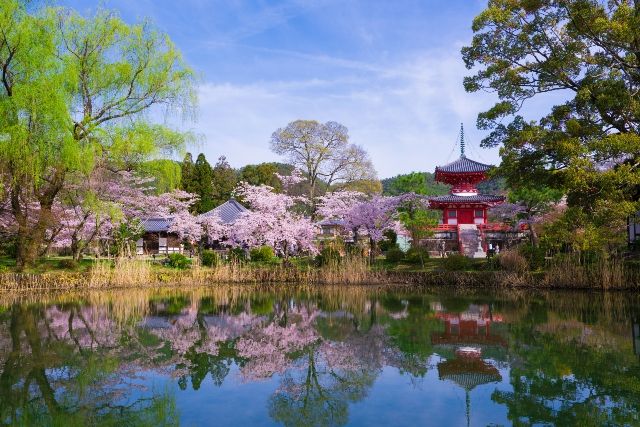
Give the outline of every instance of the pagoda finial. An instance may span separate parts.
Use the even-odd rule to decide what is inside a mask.
[[[461,123],[460,132],[460,143],[461,157],[465,157],[465,149],[464,132],[463,123]]]

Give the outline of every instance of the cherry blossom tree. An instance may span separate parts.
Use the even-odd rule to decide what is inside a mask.
[[[391,197],[376,195],[369,197],[362,193],[350,191],[341,191],[321,196],[317,211],[325,219],[337,219],[342,221],[345,229],[352,231],[356,237],[361,236],[367,236],[372,248],[376,247],[377,243],[385,238],[384,232],[388,230],[401,231],[401,226],[398,220],[397,211],[403,200],[402,196]]]
[[[255,247],[263,245],[271,246],[286,259],[290,254],[304,252],[316,253],[317,249],[314,241],[318,233],[318,229],[311,219],[307,217],[296,208],[301,204],[305,204],[309,201],[301,196],[294,196],[284,193],[276,193],[272,187],[264,185],[258,186],[241,183],[235,193],[249,205],[249,211],[242,213],[229,229],[228,242],[234,246],[244,246]]]

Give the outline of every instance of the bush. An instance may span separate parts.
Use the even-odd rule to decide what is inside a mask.
[[[520,254],[524,257],[528,264],[530,270],[534,271],[545,268],[545,249],[540,247],[535,247],[529,243],[518,246],[518,250]]]
[[[192,261],[185,256],[179,253],[173,253],[168,256],[166,263],[166,265],[172,268],[185,269],[189,267]]]
[[[262,246],[260,247],[251,249],[250,254],[250,260],[260,262],[267,262],[271,261],[275,258],[275,254],[273,249],[269,246]]]
[[[10,237],[6,238],[0,239],[0,254],[3,254],[12,258],[17,258],[17,244],[15,238]]]
[[[499,256],[499,262],[502,269],[509,272],[522,273],[528,270],[529,266],[526,259],[515,249],[512,249],[501,252]]]
[[[201,263],[203,266],[210,267],[217,267],[220,263],[220,258],[218,254],[214,251],[212,250],[204,250],[201,254]]]
[[[63,259],[58,262],[58,267],[64,269],[68,269],[72,270],[77,268],[78,266],[78,262],[72,259]]]
[[[385,257],[386,261],[390,262],[391,263],[397,263],[401,261],[405,258],[405,253],[397,247],[395,248],[390,249],[386,252]]]
[[[406,256],[406,261],[411,264],[421,265],[429,258],[429,254],[427,248],[423,247],[412,247],[407,251]]]
[[[341,261],[341,257],[340,252],[336,249],[332,247],[325,247],[316,258],[316,262],[318,266],[325,266],[331,264],[337,264]]]
[[[380,241],[378,245],[381,251],[386,252],[396,248],[400,249],[397,243],[397,233],[392,230],[386,230],[383,234],[385,238],[381,241]]]
[[[244,249],[239,247],[229,249],[228,256],[229,261],[242,263],[242,262],[246,261],[246,254]]]
[[[467,270],[471,268],[471,260],[465,256],[460,254],[453,254],[443,259],[443,265],[444,269],[448,271],[462,271]]]

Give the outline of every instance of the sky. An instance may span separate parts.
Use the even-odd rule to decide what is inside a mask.
[[[180,124],[200,136],[200,142],[189,150],[195,153],[203,152],[212,164],[223,154],[234,167],[281,159],[269,150],[270,135],[277,129],[297,119],[340,122],[349,129],[350,142],[360,145],[368,151],[380,178],[413,171],[429,171],[458,157],[457,141],[461,122],[465,125],[467,156],[486,163],[499,163],[498,149],[481,149],[478,143],[488,132],[475,129],[477,114],[493,105],[496,96],[489,93],[466,93],[462,85],[463,77],[471,72],[465,69],[460,53],[461,47],[471,42],[471,22],[487,3],[480,0],[299,0],[272,1],[260,0],[61,0],[54,3],[73,8],[84,14],[92,14],[97,6],[115,10],[127,23],[149,19],[155,26],[169,35],[199,76],[199,107],[196,121]]]

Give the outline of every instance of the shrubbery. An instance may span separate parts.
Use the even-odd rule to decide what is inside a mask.
[[[471,260],[465,256],[460,254],[453,254],[443,259],[443,268],[448,271],[462,271],[467,270],[471,268]]]
[[[228,254],[228,258],[230,262],[238,262],[242,263],[242,262],[246,261],[246,254],[244,249],[242,248],[237,247],[229,250]]]
[[[271,261],[275,258],[275,254],[273,249],[269,246],[263,246],[251,249],[250,253],[250,257],[251,261],[263,262],[267,262]]]
[[[328,246],[328,247],[323,248],[319,255],[317,255],[316,260],[316,264],[319,266],[324,266],[332,264],[338,264],[341,260],[341,256],[340,252],[336,249],[332,247]]]
[[[407,252],[405,257],[407,262],[411,264],[418,265],[423,265],[425,261],[429,258],[429,254],[427,248],[423,247],[411,247]]]
[[[533,271],[545,268],[545,249],[541,247],[535,247],[529,243],[518,245],[518,251],[525,259],[528,264],[529,269]]]
[[[63,259],[58,262],[58,264],[59,268],[71,270],[76,269],[79,265],[77,261],[72,259]]]
[[[218,254],[214,251],[212,250],[204,250],[201,254],[201,263],[203,266],[210,267],[217,267],[220,263],[220,258]]]
[[[183,269],[189,268],[191,264],[191,260],[185,256],[179,253],[175,253],[168,255],[166,265],[172,268]]]
[[[397,248],[392,248],[387,251],[385,255],[386,262],[387,261],[391,263],[397,263],[401,261],[405,258],[405,253],[400,249],[396,247]]]
[[[506,271],[518,273],[522,273],[528,270],[529,266],[526,259],[521,255],[517,249],[512,249],[501,252],[498,256],[499,262],[502,269]]]

